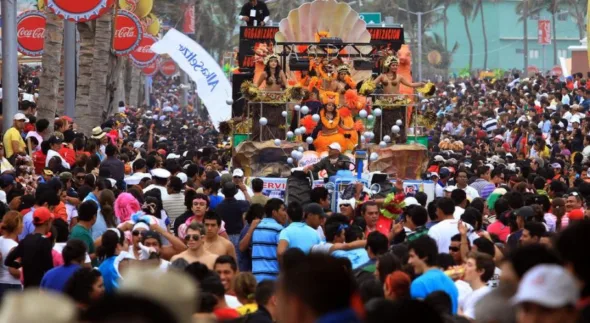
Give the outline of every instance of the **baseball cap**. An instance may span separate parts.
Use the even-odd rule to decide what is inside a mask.
[[[342,149],[339,143],[333,142],[335,143],[332,143],[327,147],[334,150],[338,150],[340,153],[342,150]]]
[[[170,177],[171,175],[171,174],[168,170],[161,168],[156,168],[151,171],[151,174],[155,177],[166,179]]]
[[[439,174],[435,172],[432,172],[428,175],[431,177],[435,177],[440,178]]]
[[[25,116],[26,115],[22,113],[18,113],[14,115],[13,120],[24,120],[25,122],[29,122],[29,119]]]
[[[59,176],[60,180],[64,181],[71,180],[73,176],[72,173],[68,172],[61,172]]]
[[[44,207],[41,207],[34,210],[33,215],[33,221],[35,225],[41,225],[53,219],[54,217],[53,215],[48,208]]]
[[[159,149],[158,148],[157,153],[161,155],[165,155],[167,154],[166,150],[162,149]]]
[[[304,208],[304,213],[307,214],[312,214],[319,215],[322,217],[326,217],[326,215],[322,207],[317,203],[308,203]]]
[[[133,148],[137,149],[142,147],[145,144],[141,141],[137,141],[133,143]]]
[[[552,168],[556,168],[561,169],[561,165],[560,164],[556,162],[557,163],[552,163],[551,166]]]
[[[4,174],[0,176],[0,185],[3,187],[7,186],[11,184],[15,184],[15,177],[9,174]]]
[[[412,205],[420,205],[416,198],[414,197],[406,197],[404,200],[405,207],[408,207]]]
[[[569,220],[583,220],[584,218],[584,213],[582,209],[574,209],[568,213],[568,216]]]
[[[156,239],[160,244],[161,246],[162,242],[161,236],[158,232],[151,230],[146,230],[148,231],[143,231],[141,234],[141,238],[142,244],[146,240],[151,238],[152,239]]]
[[[524,206],[515,211],[516,216],[520,216],[526,218],[524,219],[529,219],[533,217],[534,217],[534,211],[532,207],[528,206]]]
[[[49,145],[56,144],[61,144],[62,142],[62,140],[56,136],[51,136],[47,141]]]
[[[186,174],[182,172],[180,172],[176,174],[176,178],[177,176],[181,181],[183,184],[187,182],[188,178]]]
[[[434,157],[434,161],[439,162],[444,162],[445,160],[441,155],[437,155]]]
[[[504,139],[502,135],[496,135],[494,138],[494,140],[498,140],[503,141]]]
[[[242,169],[241,169],[238,168],[233,170],[232,177],[243,177],[244,175],[244,173]]]
[[[444,191],[449,192],[455,191],[454,190],[458,187],[454,186],[448,186],[444,188]]]
[[[510,158],[508,157],[512,158],[513,158],[513,157],[512,153],[506,153],[505,157],[506,155],[506,158]]]
[[[564,307],[569,305],[573,306],[577,303],[579,296],[579,290],[574,278],[564,267],[553,264],[541,264],[530,269],[524,276],[520,284],[516,294],[511,301],[514,305],[520,304],[525,302],[537,304],[549,308],[557,308]]]
[[[338,209],[341,205],[345,204],[349,204],[353,208],[355,208],[356,204],[356,201],[354,197],[353,198],[346,200],[348,199],[338,199]]]

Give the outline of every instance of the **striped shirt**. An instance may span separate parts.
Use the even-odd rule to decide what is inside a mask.
[[[489,182],[484,179],[480,178],[477,178],[470,186],[476,190],[478,192],[479,196],[483,198],[483,199],[487,199],[490,194],[494,191],[495,187],[494,183]]]
[[[264,218],[261,221],[253,232],[252,241],[252,272],[258,283],[266,279],[274,280],[277,278],[279,271],[279,266],[277,254],[277,250],[280,234],[283,229],[282,225],[272,218]]]
[[[482,125],[484,131],[485,130],[489,138],[491,138],[493,135],[493,131],[497,129],[497,120],[492,118],[488,118]]]
[[[174,223],[175,220],[186,211],[186,207],[184,204],[184,193],[174,193],[169,195],[162,199],[163,208],[165,209],[171,223]]]

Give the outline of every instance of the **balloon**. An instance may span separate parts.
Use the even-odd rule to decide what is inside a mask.
[[[284,118],[286,118],[288,114],[287,111],[282,111],[282,113],[281,113]]]
[[[281,140],[280,139],[276,139],[275,138],[274,143],[276,146],[280,146],[281,144]]]
[[[288,159],[287,157],[287,163],[289,164],[293,164],[293,158],[289,157]]]
[[[287,138],[289,138],[289,139],[293,137],[294,135],[295,134],[291,131],[288,131],[287,134]]]
[[[366,141],[366,139],[364,135],[361,135],[360,138],[361,143],[367,142]]]
[[[309,113],[309,108],[306,106],[301,107],[301,110],[300,110],[303,115],[304,113],[304,115]]]
[[[301,108],[300,105],[295,105],[294,108],[295,111],[300,111]]]
[[[375,117],[380,117],[382,114],[382,110],[379,108],[375,108],[377,109],[373,110],[373,113]]]
[[[259,123],[262,127],[263,126],[267,125],[268,121],[267,118],[263,117],[259,119]]]
[[[379,145],[381,148],[385,148],[387,145],[388,144],[384,141],[381,141],[379,144]]]
[[[374,153],[371,153],[370,158],[371,161],[376,161],[378,158],[379,157],[377,153],[376,152],[372,152]]]
[[[365,110],[360,110],[359,113],[359,117],[364,118],[368,117],[367,116],[367,111]]]
[[[303,134],[307,133],[307,129],[303,126],[302,126],[298,129],[300,129],[301,134]]]
[[[312,120],[315,122],[319,122],[320,121],[320,117],[319,114],[315,114],[312,116]]]
[[[403,125],[403,121],[399,119],[396,121],[396,125],[398,126],[402,126]]]
[[[300,152],[304,152],[304,148],[302,147],[298,147],[298,151]]]
[[[233,104],[233,100],[230,98],[229,97],[226,101],[227,106],[228,105],[232,105]]]
[[[296,160],[299,152],[296,150],[292,150],[291,153],[291,157]]]
[[[383,138],[383,142],[384,140],[387,144],[388,143],[391,141],[391,137],[387,135],[386,134]]]
[[[395,125],[391,127],[393,128],[391,129],[393,133],[399,133],[401,129],[400,128],[399,126]]]
[[[311,145],[313,143],[313,139],[311,136],[306,138],[306,143]]]
[[[297,136],[301,135],[301,131],[300,128],[296,128],[294,132],[296,136]]]
[[[374,118],[374,116],[372,115],[368,115],[367,119],[370,121],[372,121]]]

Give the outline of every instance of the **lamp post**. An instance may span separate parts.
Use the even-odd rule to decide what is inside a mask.
[[[12,127],[14,114],[18,112],[18,75],[17,42],[16,38],[17,32],[17,0],[1,0],[2,18],[2,27],[3,35],[2,44],[3,66],[2,70],[3,108],[3,132]]]
[[[418,45],[418,77],[421,82],[422,80],[422,32],[423,34],[422,27],[422,16],[436,11],[444,10],[444,7],[438,7],[431,10],[424,12],[413,12],[403,8],[399,8],[397,9],[417,16],[418,28],[418,33],[417,37]]]

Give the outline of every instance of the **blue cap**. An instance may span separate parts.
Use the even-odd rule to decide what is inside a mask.
[[[9,174],[4,174],[0,176],[0,187],[4,188],[5,187],[16,183],[15,180],[14,176],[13,176]]]

